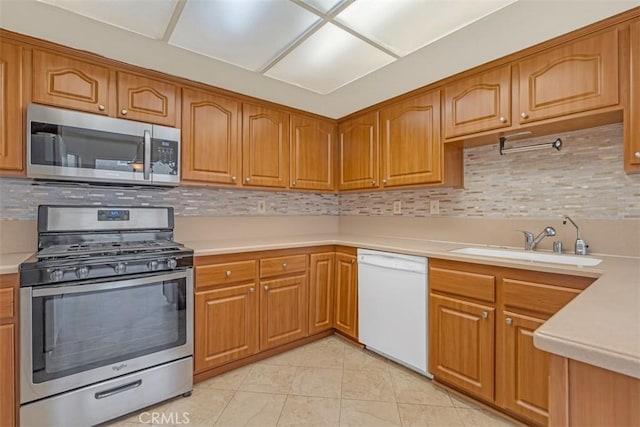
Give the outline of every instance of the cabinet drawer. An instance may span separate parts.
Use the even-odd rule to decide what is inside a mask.
[[[12,288],[4,288],[0,290],[0,320],[6,319],[10,319],[14,317],[15,310],[14,306],[15,302],[15,290]]]
[[[433,267],[429,267],[429,284],[431,291],[438,291],[490,302],[495,302],[495,276],[454,270]]]
[[[208,286],[233,283],[247,281],[253,281],[256,276],[256,260],[221,263],[201,266],[196,266],[196,289]]]
[[[515,280],[506,278],[502,280],[503,288],[504,303],[507,307],[526,309],[550,315],[554,314],[579,294],[581,291],[577,289],[559,287],[538,283]]]
[[[262,278],[303,271],[307,270],[307,256],[305,253],[304,255],[300,255],[266,258],[260,260],[260,277]]]

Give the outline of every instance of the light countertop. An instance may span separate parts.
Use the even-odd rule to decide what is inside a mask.
[[[640,258],[596,255],[603,262],[594,267],[584,267],[528,261],[512,260],[448,252],[455,248],[478,246],[459,243],[388,237],[339,234],[320,234],[316,235],[286,236],[274,238],[212,240],[182,242],[199,256],[335,244],[396,252],[457,261],[463,261],[561,274],[565,274],[597,278],[595,282],[544,324],[534,334],[535,345],[544,350],[640,379]],[[0,274],[16,273],[20,263],[32,253],[0,254]]]

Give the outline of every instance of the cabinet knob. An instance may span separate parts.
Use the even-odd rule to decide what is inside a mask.
[[[226,271],[226,276],[229,277],[233,274],[232,273],[229,269],[229,271]]]
[[[506,123],[507,120],[506,119],[504,116],[501,116],[499,119],[500,122],[502,123]]]
[[[385,179],[383,179],[382,182],[385,186],[387,184],[387,180]]]
[[[237,178],[236,176],[232,176],[231,179],[233,182],[236,182]]]
[[[636,158],[640,159],[640,151],[634,153],[635,158]]]
[[[351,262],[353,264],[355,264],[356,260],[357,259],[352,259]]]
[[[105,111],[105,106],[102,104],[101,103],[98,107],[98,110],[101,111]]]
[[[296,181],[293,181],[292,184],[292,186],[296,186],[297,185]]]
[[[287,263],[282,263],[282,268],[285,269],[287,268]]]
[[[269,286],[268,285],[264,285],[264,290],[268,291],[269,290]]]
[[[481,313],[481,317],[484,319],[488,318],[488,312],[484,311]]]
[[[520,114],[521,118],[526,119],[529,117],[527,113],[525,112],[523,112]]]
[[[250,177],[246,177],[245,180],[245,182],[250,182]]]
[[[121,112],[122,115],[127,115],[128,111],[127,109],[122,109]]]
[[[255,288],[253,287],[252,286],[249,290],[250,293],[254,293],[255,292]]]
[[[508,325],[512,325],[513,321],[512,318],[508,318],[510,317],[506,318],[506,324]]]
[[[372,180],[371,183],[374,187],[376,184],[376,180]]]

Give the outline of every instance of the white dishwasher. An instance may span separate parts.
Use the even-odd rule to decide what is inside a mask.
[[[428,317],[427,293],[428,289],[427,270],[427,258],[421,257],[362,249],[358,249],[358,301],[359,341],[369,349],[423,374],[431,378],[428,369],[427,327]]]

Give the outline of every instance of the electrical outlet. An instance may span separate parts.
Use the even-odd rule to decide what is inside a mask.
[[[401,201],[398,200],[393,202],[393,214],[401,214]]]
[[[430,200],[429,207],[430,214],[437,215],[435,214],[439,214],[439,200],[435,199],[434,200]]]
[[[266,209],[266,204],[264,200],[260,200],[258,201],[258,205],[257,207],[258,213],[265,213]]]

